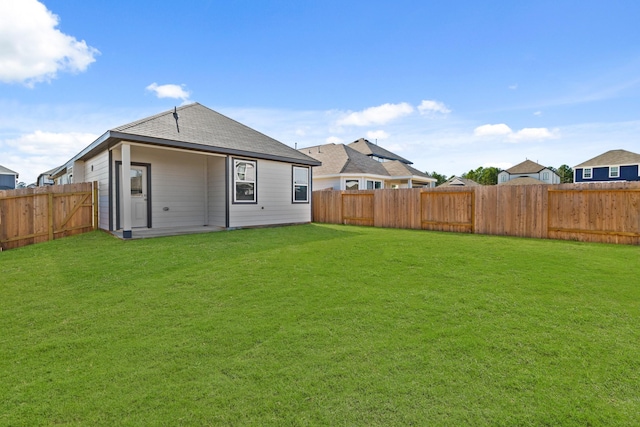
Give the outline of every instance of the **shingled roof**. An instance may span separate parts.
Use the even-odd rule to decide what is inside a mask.
[[[381,164],[388,172],[390,176],[398,176],[396,177],[405,176],[418,176],[424,178],[431,178],[429,175],[416,169],[409,165],[400,161],[395,160],[393,161],[382,162]]]
[[[455,176],[452,176],[443,183],[438,186],[439,187],[447,187],[451,186],[456,187],[460,187],[464,186],[468,187],[475,186],[480,186],[480,184],[479,184],[473,180],[459,177]]]
[[[299,151],[323,163],[314,169],[314,175],[318,176],[323,175],[334,175],[344,173],[361,173],[386,176],[390,175],[380,162],[376,161],[356,150],[343,144],[327,144],[300,149]]]
[[[1,165],[0,166],[0,174],[5,175],[14,175],[18,176],[18,173],[7,168]]]
[[[592,167],[616,165],[621,165],[640,164],[640,154],[634,153],[626,150],[618,149],[616,150],[611,150],[584,162],[574,167],[574,168],[583,167]]]
[[[518,174],[537,173],[546,168],[546,167],[530,160],[525,160],[525,161],[510,168],[505,171],[511,174]]]
[[[204,106],[197,102],[175,109],[179,117],[177,125],[171,110],[117,127],[108,131],[79,154],[77,158],[88,157],[122,140],[215,153],[235,155],[297,163],[315,166],[318,162],[295,149]]]
[[[373,156],[384,159],[389,160],[397,160],[403,163],[408,164],[412,164],[412,162],[400,156],[377,145],[363,138],[358,139],[358,140],[348,144],[348,146],[370,157]]]

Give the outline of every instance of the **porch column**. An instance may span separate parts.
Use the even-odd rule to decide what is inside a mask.
[[[412,188],[412,179],[408,179],[408,188]]]
[[[208,183],[209,185],[208,162],[208,156],[203,156],[204,161],[203,165],[204,187],[204,212],[203,225],[208,227],[209,223],[209,202],[208,198],[209,188]]]
[[[122,158],[122,165],[121,169],[122,173],[122,194],[123,216],[122,220],[123,232],[123,238],[132,238],[131,197],[131,159],[130,144],[126,143],[123,143],[121,148]]]

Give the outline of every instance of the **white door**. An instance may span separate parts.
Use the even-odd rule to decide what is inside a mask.
[[[148,227],[148,217],[147,172],[146,166],[131,165],[130,173],[131,189],[131,209],[132,213],[131,220],[131,224],[132,228],[137,227]],[[119,226],[122,226],[124,212],[123,207],[122,198],[119,201]],[[120,183],[119,190],[119,194],[122,195],[122,183]],[[118,172],[121,173],[121,167]]]
[[[147,218],[147,184],[146,167],[142,166],[136,166],[132,165],[130,170],[131,176],[131,198],[132,220],[132,227],[147,227],[148,223]]]

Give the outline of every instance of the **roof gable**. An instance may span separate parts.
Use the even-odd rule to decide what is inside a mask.
[[[451,176],[447,181],[438,186],[440,187],[457,186],[479,186],[480,184],[470,179],[463,178],[455,176]]]
[[[533,173],[537,173],[546,168],[546,167],[530,160],[525,160],[525,161],[510,168],[506,170],[507,173],[512,174],[520,174]]]
[[[574,167],[574,168],[585,167],[592,167],[616,165],[621,165],[640,164],[640,154],[634,153],[626,150],[618,149],[616,150],[611,150],[584,162]]]
[[[313,158],[322,162],[322,166],[317,166],[314,170],[314,175],[334,175],[344,173],[356,173],[380,175],[388,175],[388,173],[381,163],[376,161],[361,153],[343,144],[327,144],[318,146],[310,147],[297,150]]]
[[[419,177],[431,180],[435,180],[425,173],[416,169],[411,166],[400,161],[394,160],[380,163],[387,171],[391,177],[400,176],[410,176]]]
[[[389,160],[397,160],[403,163],[408,164],[412,164],[412,162],[396,154],[377,145],[363,138],[358,139],[358,140],[348,144],[348,146],[368,156],[373,156]]]
[[[18,173],[7,168],[1,165],[0,166],[0,174],[5,175],[14,175],[18,176]]]
[[[126,136],[130,135],[188,144],[195,148],[199,146],[205,147],[210,151],[222,150],[222,152],[250,155],[255,154],[278,159],[296,161],[307,163],[312,159],[297,150],[202,105],[198,103],[194,103],[175,109],[179,117],[176,124],[172,110],[139,120],[111,129],[111,133]]]

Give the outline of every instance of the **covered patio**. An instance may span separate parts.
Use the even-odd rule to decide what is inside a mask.
[[[181,226],[173,227],[151,228],[132,228],[131,237],[127,238],[124,237],[122,229],[114,231],[110,231],[111,234],[123,240],[139,239],[174,236],[189,234],[197,234],[215,232],[227,230],[223,227],[214,226],[208,225],[210,226]]]

